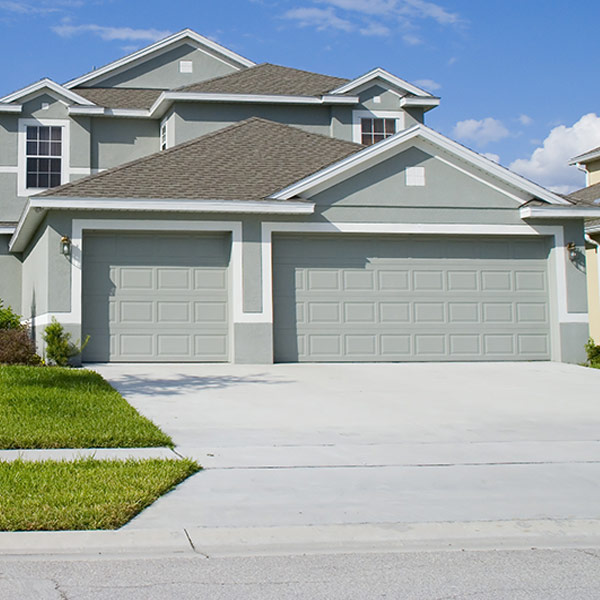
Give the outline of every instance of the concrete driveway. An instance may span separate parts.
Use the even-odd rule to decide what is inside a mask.
[[[142,414],[146,415],[173,437],[179,453],[196,458],[206,469],[151,506],[126,527],[131,528],[187,527],[197,526],[238,527],[361,523],[600,518],[600,371],[556,363],[421,363],[413,364],[317,364],[257,366],[224,365],[89,365],[109,380]]]

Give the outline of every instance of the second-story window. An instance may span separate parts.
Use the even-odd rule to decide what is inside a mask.
[[[396,132],[396,119],[390,118],[361,118],[361,143],[364,145],[371,145],[395,134]]]
[[[26,126],[26,187],[30,189],[39,189],[55,187],[61,185],[62,161],[62,127],[56,126]]]
[[[166,122],[161,125],[160,136],[160,149],[162,150],[166,150],[168,146],[167,137],[167,126]]]

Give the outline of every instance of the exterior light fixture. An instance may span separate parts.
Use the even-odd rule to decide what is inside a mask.
[[[569,259],[573,262],[577,259],[577,255],[578,255],[575,243],[573,242],[569,242],[566,247],[568,254]]]
[[[70,256],[71,252],[71,240],[68,236],[64,236],[61,238],[60,245],[61,253],[66,257]]]

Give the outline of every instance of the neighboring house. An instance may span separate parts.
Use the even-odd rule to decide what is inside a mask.
[[[77,337],[91,334],[84,361],[231,361],[236,362],[309,361],[582,360],[588,329],[585,273],[579,260],[584,248],[583,218],[600,216],[597,206],[577,206],[424,126],[424,114],[439,104],[439,98],[379,68],[351,81],[268,64],[258,65],[188,30],[62,85],[46,79],[0,99],[0,296],[29,320],[39,340],[41,330],[54,316]]]
[[[588,218],[585,223],[588,296],[590,327],[590,336],[595,340],[596,344],[600,344],[600,262],[599,258],[600,244],[600,218]],[[568,198],[580,206],[600,207],[600,147],[599,147],[571,159],[569,164],[577,166],[586,172],[586,187],[571,194]]]

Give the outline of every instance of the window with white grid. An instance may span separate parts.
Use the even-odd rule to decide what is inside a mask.
[[[26,130],[26,189],[40,189],[56,187],[62,184],[63,127],[57,126],[47,126],[27,125]]]
[[[361,118],[361,143],[364,145],[371,145],[395,134],[396,132],[396,119],[392,118]]]

